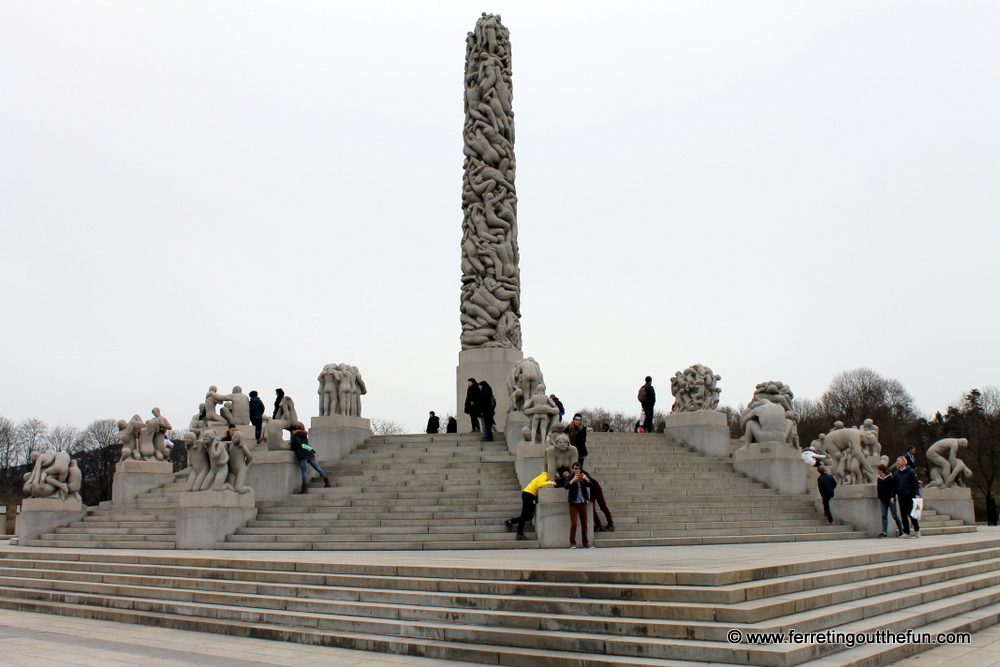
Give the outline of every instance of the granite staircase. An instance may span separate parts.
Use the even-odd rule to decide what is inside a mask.
[[[1000,539],[980,537],[957,540],[931,537],[920,541],[892,541],[900,549],[849,553],[803,549],[760,566],[760,552],[748,566],[735,554],[729,567],[626,569],[626,550],[564,552],[561,562],[518,562],[533,552],[512,551],[484,566],[442,567],[427,559],[355,564],[274,554],[260,559],[219,553],[198,557],[157,553],[150,557],[85,550],[64,553],[29,549],[0,553],[0,607],[20,610],[434,658],[523,667],[606,667],[627,665],[697,667],[708,663],[790,667],[811,661],[811,667],[878,667],[930,648],[933,644],[875,643],[849,648],[843,642],[749,643],[750,633],[907,631],[938,633],[973,632],[1000,621]],[[690,563],[714,547],[678,547]],[[663,550],[668,563],[675,550]]]
[[[320,480],[314,478],[307,494],[290,496],[277,501],[258,501],[258,517],[217,544],[217,548],[243,550],[363,550],[484,549],[537,547],[537,542],[515,541],[515,536],[507,532],[502,521],[520,513],[520,488],[514,469],[514,460],[503,440],[482,443],[480,434],[373,436],[338,463],[323,465],[331,480],[332,488],[324,488]]]
[[[642,546],[850,539],[867,537],[849,525],[828,526],[809,495],[781,494],[735,470],[730,459],[708,456],[692,450],[682,442],[657,434],[613,433],[588,433],[588,455],[584,466],[601,485],[615,523],[615,532],[598,533],[598,546]],[[604,515],[600,512],[600,522],[605,523]]]
[[[175,549],[175,532],[178,501],[178,496],[187,484],[187,472],[175,474],[172,482],[138,495],[133,503],[117,504],[107,501],[88,509],[82,520],[57,528],[51,533],[41,535],[38,539],[29,540],[22,546],[74,548],[80,547],[104,549]]]

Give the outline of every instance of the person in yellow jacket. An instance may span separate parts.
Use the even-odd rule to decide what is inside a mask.
[[[535,505],[537,501],[538,489],[542,487],[555,485],[553,481],[549,481],[547,472],[543,472],[535,478],[523,489],[521,494],[522,504],[522,509],[519,516],[505,521],[508,532],[512,531],[515,523],[517,524],[517,540],[525,540],[529,539],[524,534],[524,529],[525,523],[533,519],[535,512]]]

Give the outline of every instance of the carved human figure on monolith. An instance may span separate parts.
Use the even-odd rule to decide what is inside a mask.
[[[521,411],[527,399],[534,395],[539,384],[543,384],[544,380],[539,364],[531,357],[527,357],[516,364],[508,377],[507,387],[509,399],[508,412]]]
[[[320,402],[320,416],[326,416],[338,414],[348,416],[361,417],[361,396],[367,394],[367,388],[358,368],[345,363],[339,364],[326,364],[317,379],[319,384],[318,391]]]
[[[675,399],[672,409],[673,412],[689,412],[701,410],[715,410],[718,406],[721,390],[717,383],[722,377],[713,373],[711,369],[701,364],[696,364],[682,372],[678,371],[671,380],[671,391]]]
[[[536,442],[540,443],[544,442],[551,426],[558,422],[559,409],[551,398],[545,392],[545,384],[538,384],[534,393],[524,404],[522,411],[525,415],[531,418],[531,442]]]
[[[229,471],[229,451],[226,443],[217,437],[213,437],[207,448],[210,469],[201,490],[211,490],[215,491],[232,490],[232,487],[227,484],[227,479]]]
[[[520,319],[520,284],[517,236],[514,143],[514,119],[511,107],[512,94],[509,34],[499,17],[484,13],[466,39],[465,98],[463,208],[461,320],[463,349],[487,347],[521,348]]]
[[[577,448],[571,444],[568,435],[563,431],[554,436],[552,444],[544,450],[544,465],[550,481],[556,481],[559,476],[559,471],[563,469],[569,470],[574,462],[579,460]]]
[[[960,448],[968,446],[968,440],[964,438],[948,438],[939,440],[931,445],[926,451],[926,455],[930,468],[930,481],[925,488],[942,488],[965,487],[964,479],[969,477],[973,474],[968,467],[957,455]]]

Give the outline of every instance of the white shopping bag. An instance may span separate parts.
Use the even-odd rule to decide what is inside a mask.
[[[923,505],[923,501],[922,497],[917,497],[913,499],[913,507],[910,513],[911,517],[918,520],[921,518]]]

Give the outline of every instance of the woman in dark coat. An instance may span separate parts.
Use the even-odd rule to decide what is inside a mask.
[[[296,422],[293,426],[292,434],[290,440],[290,449],[295,453],[300,465],[302,484],[301,490],[297,493],[304,494],[308,492],[308,467],[311,466],[323,478],[325,487],[332,486],[326,473],[317,463],[314,449],[308,445],[308,434],[302,422]]]
[[[494,424],[495,406],[495,398],[491,386],[484,380],[479,383],[480,393],[479,399],[480,407],[479,406],[483,421],[483,441],[494,441],[492,429]]]

